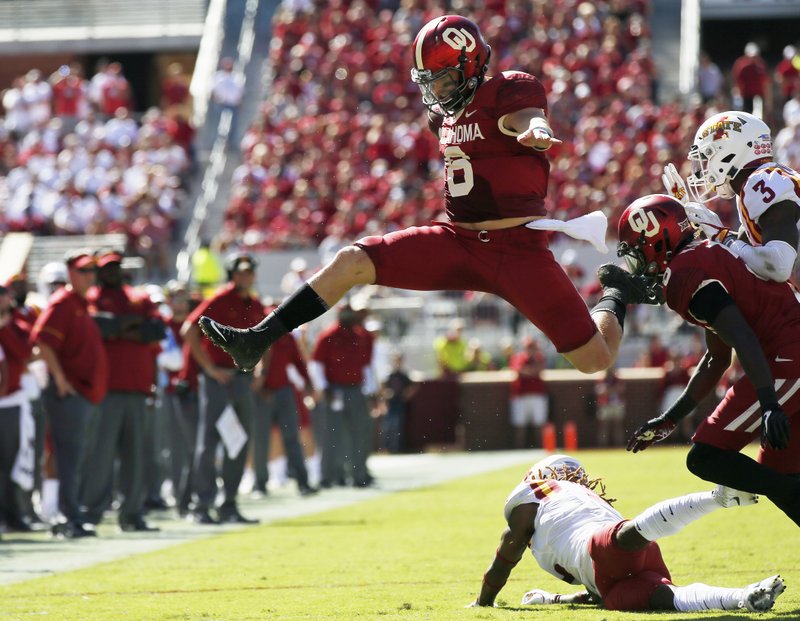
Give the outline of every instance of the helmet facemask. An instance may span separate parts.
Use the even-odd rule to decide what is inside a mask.
[[[423,104],[434,113],[445,116],[454,116],[471,102],[487,68],[488,57],[478,75],[467,79],[465,73],[466,64],[469,60],[466,54],[466,48],[462,48],[458,66],[446,67],[434,73],[429,69],[411,69],[411,80],[421,88]],[[437,95],[437,91],[443,96]]]
[[[700,146],[694,145],[690,149],[688,157],[692,164],[692,173],[687,179],[688,188],[694,201],[703,203],[717,198],[730,199],[735,198],[736,195],[730,183],[733,177],[738,173],[738,169],[732,165],[736,157],[734,153],[721,154],[722,145],[712,143]]]
[[[626,242],[619,242],[617,246],[617,256],[623,258],[625,262],[629,272],[635,276],[642,276],[645,282],[648,297],[654,300],[658,299],[661,295],[662,279],[663,275],[659,268],[657,261],[653,260],[648,260],[641,248],[641,243],[643,243],[643,235],[642,240],[635,247],[630,245]]]

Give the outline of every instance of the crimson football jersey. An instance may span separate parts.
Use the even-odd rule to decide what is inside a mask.
[[[438,131],[441,153],[445,162],[445,208],[450,220],[456,222],[475,222],[512,217],[545,215],[544,203],[549,175],[549,163],[544,153],[518,143],[516,139],[517,134],[501,126],[504,115],[527,108],[548,109],[544,87],[534,76],[520,72],[504,72],[486,81],[478,89],[472,102],[456,116],[440,118],[441,126],[431,128]]]
[[[776,355],[782,346],[800,342],[800,305],[789,284],[765,280],[757,276],[727,248],[719,243],[705,240],[694,242],[674,257],[664,275],[666,303],[689,322],[707,328],[708,326],[691,315],[689,307],[696,292],[704,286],[712,282],[718,282],[727,291],[755,333],[766,355]]]

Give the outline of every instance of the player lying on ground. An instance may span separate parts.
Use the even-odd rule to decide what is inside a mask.
[[[755,496],[719,486],[713,491],[696,493],[664,501],[651,507],[632,520],[625,520],[604,497],[606,489],[598,479],[591,480],[577,459],[564,455],[553,455],[535,464],[510,494],[505,505],[506,528],[491,564],[485,574],[479,596],[470,606],[492,606],[513,569],[529,547],[538,564],[549,573],[571,584],[582,584],[586,590],[569,595],[551,594],[537,589],[525,594],[522,604],[597,603],[611,610],[675,610],[684,612],[714,609],[768,611],[785,588],[782,578],[776,575],[742,588],[725,588],[696,583],[685,586],[674,585],[655,540],[678,532],[688,524],[722,507],[741,506],[758,502]]]

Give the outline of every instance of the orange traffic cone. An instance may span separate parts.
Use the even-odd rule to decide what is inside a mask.
[[[577,425],[572,421],[568,421],[563,425],[564,443],[564,448],[566,452],[571,452],[577,450],[578,446]]]
[[[556,429],[554,424],[550,423],[547,423],[542,426],[541,432],[542,438],[542,448],[547,452],[555,452],[556,448]]]

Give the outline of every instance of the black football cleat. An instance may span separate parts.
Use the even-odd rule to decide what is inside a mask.
[[[212,343],[230,355],[237,367],[245,372],[252,371],[261,358],[266,348],[263,344],[263,335],[249,329],[239,329],[221,324],[207,316],[201,316],[198,322],[199,327]]]
[[[664,302],[659,286],[643,276],[635,276],[614,263],[607,263],[600,266],[597,271],[598,278],[604,289],[615,289],[620,292],[625,304],[649,304],[658,305]]]

